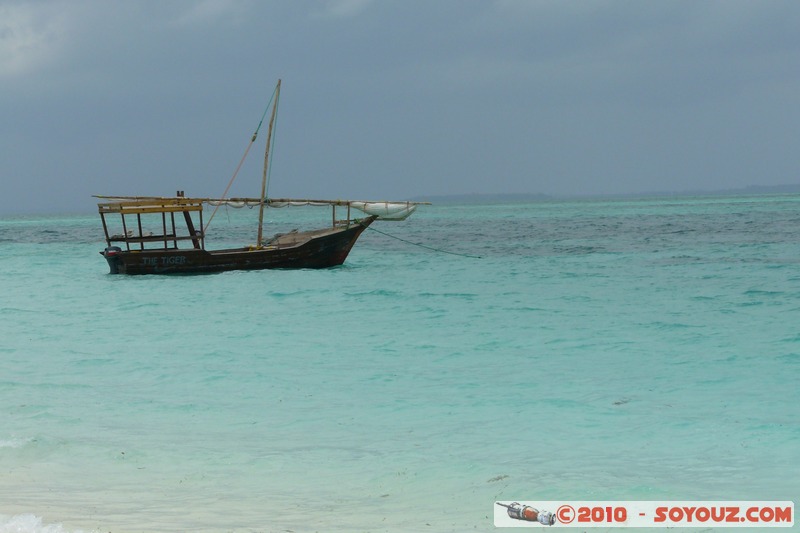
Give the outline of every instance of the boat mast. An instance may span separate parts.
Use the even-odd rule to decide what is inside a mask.
[[[279,78],[275,92],[275,99],[272,112],[268,126],[268,132],[265,153],[261,193],[259,203],[259,219],[257,240],[256,247],[261,249],[262,245],[263,225],[263,216],[265,204],[266,189],[268,170],[269,156],[269,152],[271,141],[273,125],[276,114],[281,84],[281,80]]]

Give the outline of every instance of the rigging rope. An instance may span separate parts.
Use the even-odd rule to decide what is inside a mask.
[[[409,244],[437,252],[470,258],[480,259],[483,257],[474,255],[466,254],[444,250],[417,243],[392,235],[382,231],[378,230],[371,226],[366,229],[377,232],[381,234]]]
[[[248,144],[244,153],[231,178],[221,197],[222,198],[226,198],[229,190],[237,176],[248,154],[256,139],[267,113],[269,110],[277,89],[273,91],[273,93],[252,136],[250,143]],[[203,229],[204,235],[209,226],[221,204],[222,203],[216,205],[208,221]],[[274,138],[272,143],[274,146]]]

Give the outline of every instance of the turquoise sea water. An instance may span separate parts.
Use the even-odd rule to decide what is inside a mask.
[[[111,276],[99,252],[104,245],[98,216],[18,217],[0,220],[0,532],[355,531],[493,531],[494,500],[795,500],[800,487],[800,195],[552,202],[475,206],[428,206],[403,223],[376,223],[376,228],[407,240],[479,258],[437,253],[367,230],[343,267],[328,270],[239,272],[197,276]],[[251,211],[218,213],[210,238],[242,244],[254,240]],[[269,213],[277,229],[307,220],[303,210]]]

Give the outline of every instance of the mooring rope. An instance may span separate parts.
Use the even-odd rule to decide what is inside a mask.
[[[474,255],[459,253],[432,247],[419,243],[417,243],[398,237],[379,230],[371,226],[370,225],[367,229],[374,231],[386,236],[406,243],[433,251],[448,254],[464,257],[471,258],[481,259],[483,257]]]

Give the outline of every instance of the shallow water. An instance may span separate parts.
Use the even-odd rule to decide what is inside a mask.
[[[110,276],[100,255],[102,230],[96,216],[0,218],[0,473],[0,531],[70,532],[83,531],[455,531],[492,529],[494,500],[792,500],[800,491],[800,196],[766,196],[552,202],[479,206],[428,206],[401,224],[376,223],[376,229],[453,254],[440,253],[367,230],[343,267],[326,270],[238,272],[199,276]],[[210,237],[243,245],[252,239],[252,211],[219,213]],[[269,215],[275,231],[306,223],[310,215],[291,209]]]

